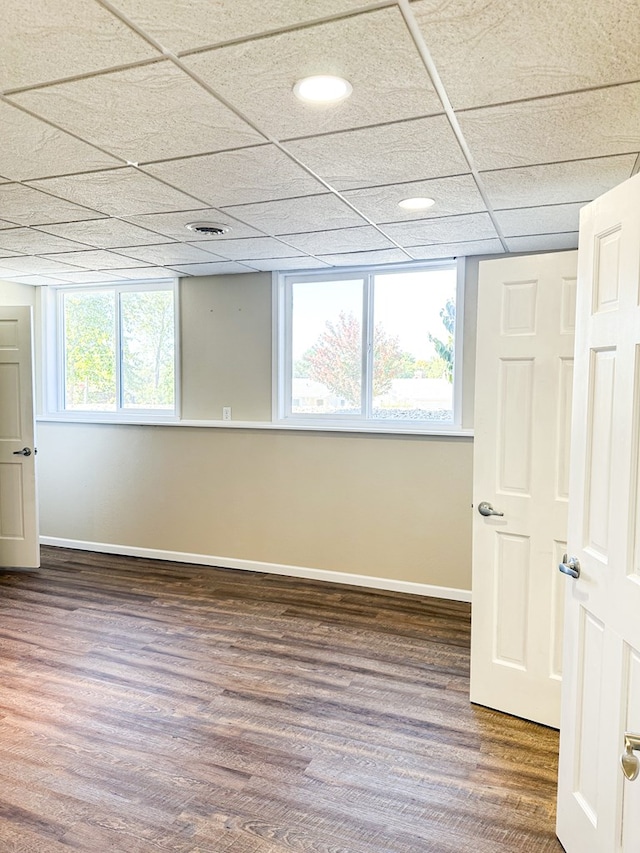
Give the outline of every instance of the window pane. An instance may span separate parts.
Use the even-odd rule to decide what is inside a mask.
[[[363,280],[341,281],[297,282],[292,285],[292,414],[362,414],[362,316]]]
[[[115,296],[114,292],[99,291],[94,293],[65,293],[63,303],[64,325],[65,397],[64,408],[68,410],[112,411],[116,409]]]
[[[453,421],[453,372],[456,272],[452,269],[376,275],[374,289],[374,335],[373,418]]]
[[[120,294],[122,369],[122,408],[170,410],[174,408],[174,298],[172,290],[152,291],[125,291]]]

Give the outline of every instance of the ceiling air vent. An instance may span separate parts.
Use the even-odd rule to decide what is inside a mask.
[[[213,236],[218,236],[227,233],[231,230],[229,226],[210,222],[194,222],[186,224],[186,228],[198,234]]]

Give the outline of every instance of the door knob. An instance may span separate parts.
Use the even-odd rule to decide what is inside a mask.
[[[558,565],[559,571],[575,579],[579,578],[580,574],[580,564],[578,559],[574,557],[570,557],[565,553],[563,557],[563,561]]]
[[[503,512],[496,511],[488,501],[484,501],[478,504],[478,510],[480,514],[486,517],[491,516],[504,516]]]
[[[26,457],[30,456],[32,452],[30,448],[29,447],[25,447],[21,449],[21,450],[13,452],[13,455],[22,455]]]
[[[629,732],[625,732],[624,738],[625,748],[620,758],[620,761],[624,775],[630,781],[634,781],[640,774],[640,761],[634,751],[640,751],[640,735]]]

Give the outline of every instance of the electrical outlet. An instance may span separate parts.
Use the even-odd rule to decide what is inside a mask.
[[[232,411],[231,407],[223,407],[222,412],[222,417],[224,421],[230,421],[232,418]]]

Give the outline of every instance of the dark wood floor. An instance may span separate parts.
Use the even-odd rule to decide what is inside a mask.
[[[0,852],[5,853],[159,853],[423,853],[544,853],[563,850],[554,837],[557,732],[468,704],[469,605],[281,577],[47,548],[39,572],[0,572]]]

